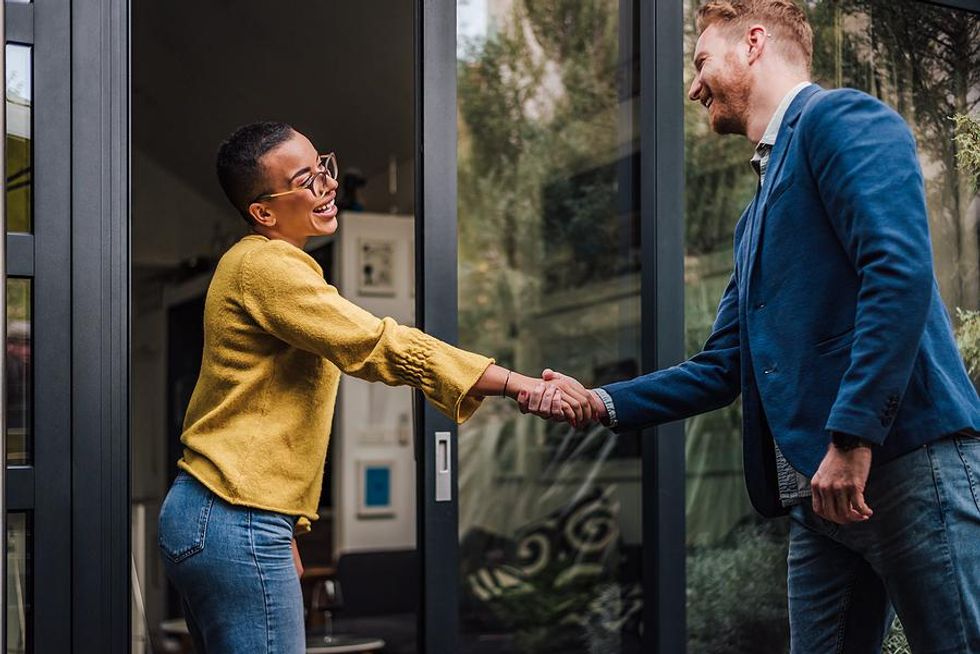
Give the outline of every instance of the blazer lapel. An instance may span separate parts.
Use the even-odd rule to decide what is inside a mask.
[[[757,201],[755,209],[756,215],[751,229],[747,264],[745,274],[746,281],[748,281],[758,253],[765,217],[767,212],[768,198],[779,177],[793,138],[796,126],[804,108],[811,97],[816,93],[821,90],[819,86],[811,84],[800,91],[794,99],[787,110],[779,130],[766,173],[765,181],[758,193]]]

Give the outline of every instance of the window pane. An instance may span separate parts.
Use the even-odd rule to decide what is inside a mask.
[[[980,54],[972,45],[980,41],[980,16],[918,2],[893,2],[885,0],[810,0],[805,3],[814,32],[813,80],[827,88],[845,86],[864,90],[895,108],[910,124],[917,141],[924,175],[936,275],[947,307],[978,308],[978,202],[964,175],[955,168],[952,114],[976,112],[980,101]],[[687,421],[687,440],[688,650],[697,652],[762,653],[787,651],[786,577],[786,521],[761,521],[750,506],[742,477],[740,403]],[[701,105],[688,102],[685,113],[686,201],[686,325],[688,354],[697,352],[706,339],[732,266],[731,242],[734,225],[755,191],[756,179],[748,163],[754,146],[742,137],[721,137],[710,132]],[[689,84],[693,70],[689,63],[696,43],[694,14],[698,1],[686,0],[685,75]],[[901,636],[894,632],[885,651],[901,651]]]
[[[31,279],[10,278],[7,282],[7,340],[6,347],[7,421],[7,465],[25,465],[31,463],[32,441],[32,395],[31,316],[32,306]]]
[[[462,347],[493,355],[501,364],[533,376],[549,366],[592,386],[637,375],[640,365],[640,244],[638,219],[637,48],[632,3],[515,2],[508,0],[458,2],[458,117],[459,322]],[[519,414],[514,403],[492,402],[460,429],[460,533],[463,651],[531,652],[638,651],[642,604],[640,566],[641,539],[640,452],[637,433],[614,434],[601,427],[580,431]]]
[[[6,149],[7,201],[7,229],[11,232],[30,232],[32,227],[32,50],[30,46],[6,44],[6,74],[7,92],[6,105],[7,134]]]
[[[7,616],[7,645],[6,650],[8,654],[22,654],[31,651],[32,589],[31,531],[27,514],[21,513],[8,513],[7,518]]]

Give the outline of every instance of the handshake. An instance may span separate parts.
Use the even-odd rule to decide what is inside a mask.
[[[567,423],[576,428],[584,427],[592,423],[608,424],[609,420],[605,405],[595,391],[585,388],[578,380],[545,368],[540,380],[535,380],[518,391],[515,398],[522,413],[529,413],[548,420]]]

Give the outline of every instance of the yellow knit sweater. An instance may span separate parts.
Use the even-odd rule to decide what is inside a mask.
[[[297,530],[309,529],[309,520],[316,520],[325,458],[341,371],[366,380],[420,388],[439,410],[462,423],[479,407],[480,399],[466,395],[493,360],[452,347],[413,328],[401,326],[389,318],[379,319],[342,298],[335,289],[324,281],[321,267],[303,251],[283,241],[250,234],[237,243],[220,260],[206,298],[204,321],[205,344],[201,371],[186,414],[182,442],[186,448],[178,465],[223,499],[231,503],[298,516]]]

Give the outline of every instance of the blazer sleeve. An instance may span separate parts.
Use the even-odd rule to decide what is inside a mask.
[[[302,251],[287,244],[273,241],[249,254],[242,264],[241,293],[244,308],[262,329],[290,345],[319,355],[329,360],[345,373],[372,382],[379,381],[389,385],[406,385],[422,390],[438,409],[458,422],[463,422],[477,409],[483,399],[468,395],[471,389],[493,361],[489,358],[453,347],[414,328],[401,325],[391,318],[380,319],[342,297],[335,287],[327,283]]]
[[[740,392],[740,347],[737,274],[733,274],[721,299],[712,331],[701,352],[683,363],[630,380],[602,387],[609,395],[615,407],[617,421],[616,430],[622,431],[671,422],[728,405],[736,399]]]
[[[860,280],[855,309],[854,337],[849,361],[826,424],[826,430],[847,433],[881,445],[885,440],[908,383],[924,330],[934,282],[923,179],[916,152],[914,137],[901,116],[873,97],[850,89],[827,92],[801,117],[802,144],[829,220]]]

